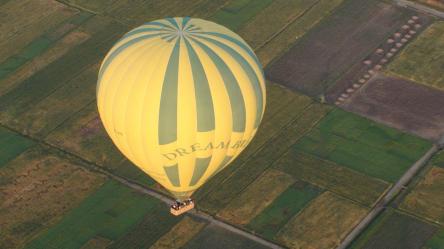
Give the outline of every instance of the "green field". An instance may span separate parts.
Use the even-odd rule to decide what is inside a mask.
[[[387,210],[376,217],[368,226],[364,231],[360,233],[358,237],[352,242],[350,246],[347,247],[347,249],[361,249],[364,243],[372,236],[373,236],[376,231],[385,223],[387,219],[394,211],[394,209],[388,208]]]
[[[145,211],[146,215],[140,219],[138,224],[131,228],[131,230],[122,237],[118,239],[108,248],[113,249],[125,248],[126,249],[132,249],[147,248],[152,245],[173,227],[176,223],[180,222],[183,216],[178,216],[178,217],[171,215],[169,211],[168,206],[162,203],[158,203],[154,208],[149,209]]]
[[[14,158],[24,151],[29,148],[35,144],[35,142],[24,137],[7,129],[0,127],[0,168],[6,164],[10,160]]]
[[[436,227],[421,221],[417,219],[394,210],[390,209],[384,213],[382,217],[373,222],[369,228],[362,234],[357,241],[355,241],[351,248],[361,248],[367,249],[382,248],[396,248],[411,249],[422,248],[430,237],[431,238],[437,229]]]
[[[156,209],[166,210],[165,206],[159,207],[159,201],[137,193],[115,181],[109,180],[93,194],[89,196],[77,207],[65,215],[62,220],[28,244],[25,248],[67,248],[79,248],[93,237],[98,236],[112,240],[117,240],[123,236],[140,222],[147,213],[156,212]]]
[[[247,228],[263,236],[268,239],[273,239],[280,229],[287,223],[289,219],[301,210],[313,199],[318,196],[321,190],[307,183],[300,181],[298,181],[280,195],[264,210],[251,221],[247,226]]]
[[[432,159],[430,163],[434,166],[435,166],[439,167],[444,168],[444,152],[442,151],[440,152],[438,152]]]
[[[431,239],[426,242],[426,244],[425,249],[444,249],[444,229],[442,229],[436,233]]]
[[[440,21],[433,24],[425,30],[423,34],[412,43],[410,43],[404,51],[389,65],[388,69],[389,73],[402,77],[403,77],[434,87],[444,90],[444,76],[443,72],[444,64],[444,22]]]
[[[370,176],[390,182],[395,182],[405,171],[413,163],[430,148],[431,143],[427,141],[395,130],[375,123],[366,119],[350,113],[345,112],[339,109],[336,109],[330,113],[307,135],[302,138],[292,147],[297,151],[304,152],[326,160],[329,160],[341,165]]]
[[[210,18],[217,23],[222,24],[228,28],[233,30],[237,30],[240,26],[254,16],[264,8],[271,4],[273,0],[242,0],[238,1],[233,1],[223,7]]]
[[[296,178],[347,197],[359,202],[366,206],[371,207],[384,191],[388,188],[389,184],[379,179],[373,178],[329,161],[291,149],[274,164],[274,167],[285,172],[292,175]]]
[[[214,225],[210,224],[185,245],[183,248],[190,249],[209,249],[207,248],[216,249],[238,248],[247,249],[264,249],[269,248],[239,235],[223,229]]]

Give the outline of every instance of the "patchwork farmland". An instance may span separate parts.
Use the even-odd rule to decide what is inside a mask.
[[[443,20],[429,14],[398,6],[395,1],[377,0],[137,0],[133,1],[41,0],[0,0],[0,164],[0,248],[289,248],[337,248],[413,164],[431,148],[444,141],[443,80]],[[267,104],[261,126],[252,142],[232,164],[213,177],[193,195],[197,204],[196,211],[177,217],[170,215],[165,199],[169,193],[124,157],[108,137],[98,116],[95,91],[99,66],[107,51],[127,31],[139,25],[166,16],[189,16],[211,20],[226,26],[239,34],[254,50],[265,69]],[[348,248],[394,248],[431,249],[444,248],[444,153],[438,152]],[[441,6],[418,0],[436,8]]]

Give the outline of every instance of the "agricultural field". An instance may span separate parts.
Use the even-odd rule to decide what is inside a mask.
[[[378,124],[353,114],[345,112],[339,109],[335,109],[323,119],[306,135],[295,144],[292,148],[294,151],[298,151],[306,153],[322,159],[331,161],[360,173],[389,182],[395,182],[412,163],[413,163],[431,147],[431,144],[427,141]]]
[[[2,149],[0,152],[0,168],[6,164],[10,160],[14,158],[35,144],[35,142],[20,135],[14,132],[0,126],[0,146]]]
[[[126,238],[139,235],[145,220],[149,220],[151,216],[155,219],[161,219],[162,216],[155,216],[159,210],[166,210],[158,200],[136,193],[130,189],[112,180],[108,180],[103,185],[90,195],[78,205],[67,213],[61,220],[27,244],[25,248],[81,248],[84,244],[93,243],[89,240],[97,240],[97,237],[107,240],[116,241],[116,243],[128,242]],[[161,226],[157,227],[150,226],[152,230],[157,230],[162,231]],[[150,239],[146,233],[141,236],[147,239]],[[130,240],[128,246],[131,246],[132,241]],[[167,214],[166,218],[173,218]],[[168,222],[164,225],[168,228]],[[139,229],[131,230],[135,227]]]
[[[436,154],[432,159],[430,163],[435,166],[438,167],[444,168],[444,152],[440,152]]]
[[[49,97],[49,103],[65,98],[68,90],[77,88],[85,90],[77,81],[72,79],[79,76],[84,70],[94,64],[97,64],[106,51],[112,44],[112,43],[123,30],[122,26],[110,21],[100,20],[102,18],[93,18],[91,21],[92,28],[98,29],[95,22],[99,22],[101,30],[96,33],[89,39],[76,49],[70,51],[41,70],[8,91],[3,95],[0,96],[0,100],[2,111],[0,117],[1,122],[13,126],[24,126],[26,121],[21,119],[30,106],[44,105],[36,111],[55,120],[53,123],[51,119],[42,119],[54,126],[47,129],[56,127],[63,120],[63,116],[74,113],[90,101],[80,103],[75,105],[73,100],[72,109],[64,105],[51,105],[49,112],[47,105],[40,103],[47,100],[48,93],[54,92],[54,96]],[[82,100],[88,99],[93,89],[89,91],[80,91],[87,96],[70,95],[70,98]],[[42,127],[38,131],[47,127],[39,123],[40,119],[34,120],[31,118],[27,119],[38,124],[32,126]],[[21,128],[22,132],[28,133],[27,128]],[[58,110],[52,110],[52,108],[61,108]],[[77,86],[72,86],[69,84],[77,84]],[[105,26],[102,22],[108,22]],[[81,56],[82,60],[77,59]],[[43,135],[48,133],[46,131]]]
[[[176,217],[170,214],[169,211],[168,206],[154,199],[150,199],[151,202],[154,207],[148,210],[144,203],[140,203],[140,212],[146,215],[143,217],[139,217],[138,222],[135,226],[132,226],[130,231],[126,233],[109,246],[109,248],[132,248],[136,249],[141,248],[148,248],[157,242],[166,233],[170,231],[172,228],[177,226],[183,217],[183,216]],[[192,222],[191,225],[195,225]]]
[[[402,77],[439,89],[444,90],[444,77],[442,73],[442,69],[444,65],[444,60],[442,59],[444,55],[444,22],[440,21],[435,23],[422,33],[420,37],[412,43],[408,45],[396,59],[393,63],[390,64],[387,70],[391,74]]]
[[[167,1],[159,0],[155,0],[148,3],[142,0],[138,0],[134,1],[126,0],[121,1],[117,0],[99,0],[95,1],[83,0],[61,0],[66,4],[90,11],[94,13],[99,13],[103,15],[109,16],[120,21],[130,26],[136,26],[152,20],[163,18],[166,16],[190,16],[204,18],[208,19],[208,17],[214,15],[219,9],[228,4],[231,1],[225,0],[206,1],[196,0],[185,1],[177,0]],[[231,4],[240,6],[244,5],[246,1],[239,1],[241,4]]]
[[[381,71],[385,70],[388,65],[401,53],[406,46],[414,41],[430,24],[434,20],[429,16],[417,13],[411,13],[410,18],[400,23],[383,39],[381,39],[380,43],[367,55],[348,69],[344,74],[339,77],[333,86],[331,86],[325,94],[325,100],[330,103],[338,105],[344,108],[348,107],[349,99],[361,99],[353,96],[365,91],[365,86],[376,78],[381,79]],[[382,104],[374,108],[382,108]],[[392,78],[388,80],[397,80]]]
[[[0,174],[0,195],[2,200],[0,204],[0,223],[2,228],[0,232],[0,248],[14,248],[21,247],[44,231],[47,227],[59,222],[68,211],[76,206],[105,182],[104,176],[96,175],[84,169],[76,163],[60,156],[52,150],[37,145],[25,151],[1,167]]]
[[[50,30],[55,28],[59,24],[75,16],[79,11],[57,2],[51,0],[35,1],[29,0],[27,1],[8,1],[1,5],[2,11],[2,23],[0,35],[0,60],[3,61],[7,58],[10,58],[0,68],[0,76],[3,77],[7,74],[9,70],[24,62],[28,58],[33,56],[47,46],[50,41],[39,37]],[[21,56],[14,56],[22,51]],[[36,38],[38,42],[32,43]],[[17,32],[13,30],[20,28]]]
[[[362,87],[349,100],[341,106],[347,110],[367,117],[376,121],[418,136],[434,141],[438,141],[444,132],[444,110],[441,108],[436,108],[436,105],[444,105],[444,92],[440,91],[400,78],[387,77],[383,75],[379,75],[374,77]]]
[[[237,248],[248,249],[262,249],[269,248],[264,246],[253,241],[247,239],[227,230],[224,230],[219,227],[210,224],[187,243],[185,245],[183,248],[198,249],[214,248],[215,249]]]
[[[266,171],[251,184],[239,195],[232,200],[225,209],[221,210],[217,215],[232,223],[237,223],[243,225],[247,224],[253,218],[263,210],[271,203],[294,182],[294,180],[291,175],[272,169]]]
[[[443,249],[444,247],[444,229],[439,230],[441,231],[436,232],[434,236],[425,243],[424,249]]]
[[[428,242],[433,236],[437,232],[438,228],[432,225],[400,212],[390,209],[386,212],[374,222],[371,225],[359,238],[352,246],[353,249],[361,248],[365,249],[382,248],[399,248],[412,249],[423,248],[426,244],[433,245],[433,243],[439,243],[439,238],[435,238],[435,241]],[[439,247],[431,247],[435,249]]]
[[[165,234],[150,247],[150,249],[162,249],[179,248],[183,247],[186,243],[199,233],[206,225],[206,223],[197,219],[193,219],[188,216],[185,217],[179,222],[169,231]]]
[[[428,173],[424,177],[414,188],[406,197],[402,203],[399,208],[415,214],[425,218],[433,222],[440,224],[444,224],[444,169],[437,167],[432,167]]]
[[[141,248],[161,249],[174,248],[268,248],[267,242],[287,248],[335,248],[409,167],[439,139],[444,131],[443,95],[441,68],[443,22],[383,0],[96,0],[0,0],[0,158],[0,248],[70,249]],[[261,125],[251,143],[231,165],[217,174],[193,195],[197,204],[196,211],[178,217],[170,215],[168,205],[147,193],[171,197],[168,192],[123,156],[107,135],[97,112],[96,93],[97,74],[103,58],[112,45],[125,33],[139,25],[166,16],[188,16],[212,20],[234,30],[253,48],[265,69],[267,103]],[[352,248],[395,248],[444,249],[443,211],[444,152],[433,157],[428,166],[392,207],[388,207],[354,244]],[[399,30],[416,15],[414,34],[387,62],[388,66],[375,74],[347,101],[335,103],[337,97],[374,64],[364,66],[363,61],[381,59],[376,49],[390,50],[387,40]],[[243,235],[240,231],[249,233],[251,237]]]
[[[339,243],[364,215],[367,213],[368,209],[358,205],[348,200],[337,196],[330,192],[325,192],[315,199],[297,215],[290,219],[286,225],[281,229],[277,235],[277,240],[281,242],[285,245],[291,248],[336,248]]]
[[[214,21],[218,23],[224,23],[225,26],[233,30],[236,30],[243,24],[263,9],[272,3],[272,0],[248,0],[244,1],[236,1],[229,3],[225,5],[214,14],[211,18]]]
[[[302,181],[297,181],[282,193],[268,206],[248,223],[247,228],[269,239],[273,239],[278,232],[288,221],[292,217],[302,210],[308,203],[320,194],[322,190],[312,185]]]
[[[262,43],[254,42],[262,45],[258,48],[254,47],[263,66],[266,67],[271,62],[282,55],[299,39],[304,36],[306,32],[307,32],[321,21],[325,17],[331,14],[344,0],[320,0],[315,3],[304,11],[303,12],[297,11],[297,13],[301,13],[298,17],[291,22],[287,23],[284,27],[279,28],[275,27],[275,21],[268,23],[278,30],[270,37]],[[248,27],[254,27],[253,20],[250,25],[246,24],[244,30],[240,30],[241,34],[249,34]],[[276,17],[275,15],[268,15],[267,18],[273,18],[274,21]],[[263,30],[260,35],[270,33]],[[264,19],[258,20],[259,23],[263,23]],[[250,41],[248,37],[244,38],[248,41]]]
[[[389,187],[389,183],[373,178],[327,160],[324,160],[314,156],[296,151],[290,150],[274,163],[274,167],[287,173],[298,179],[309,183],[320,188],[329,189],[330,191],[354,200],[366,206],[371,207],[383,192]]]
[[[67,120],[61,125],[51,132],[45,139],[49,143],[57,147],[75,154],[116,174],[132,180],[141,184],[149,186],[155,183],[153,180],[127,160],[123,156],[113,144],[111,140],[106,133],[98,116],[96,103],[92,102]]]
[[[442,185],[442,177],[443,153],[439,152],[429,161],[425,168],[407,187],[405,193],[399,195],[399,197],[380,215],[371,224],[348,249],[377,248],[383,245],[396,248],[408,248],[437,249],[444,248],[443,237],[443,214],[442,197],[444,189]],[[398,231],[397,233],[392,231]]]
[[[330,15],[324,19],[300,40],[285,54],[266,68],[266,76],[273,81],[313,97],[319,97],[327,91],[349,68],[363,59],[373,50],[391,33],[398,28],[410,17],[411,13],[405,9],[400,9],[391,5],[375,0],[347,0]]]

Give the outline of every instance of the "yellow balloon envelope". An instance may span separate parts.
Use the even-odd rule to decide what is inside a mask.
[[[265,85],[262,67],[254,53],[242,38],[225,27],[205,20],[185,17],[186,18],[168,18],[149,22],[128,32],[111,48],[101,65],[97,86],[97,98],[99,114],[108,134],[121,152],[138,167],[167,189],[177,198],[182,200],[190,197],[193,192],[237,157],[253,138],[260,124],[265,109]]]

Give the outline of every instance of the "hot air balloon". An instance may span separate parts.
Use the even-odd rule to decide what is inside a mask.
[[[178,201],[173,207],[176,211],[185,206],[195,206],[190,198],[193,192],[234,160],[250,142],[258,129],[264,112],[266,91],[262,67],[253,51],[241,37],[223,26],[201,19],[185,17],[178,17],[158,20],[146,23],[126,33],[110,50],[101,64],[97,85],[97,101],[99,114],[106,131],[118,149],[133,163],[174,195]]]

